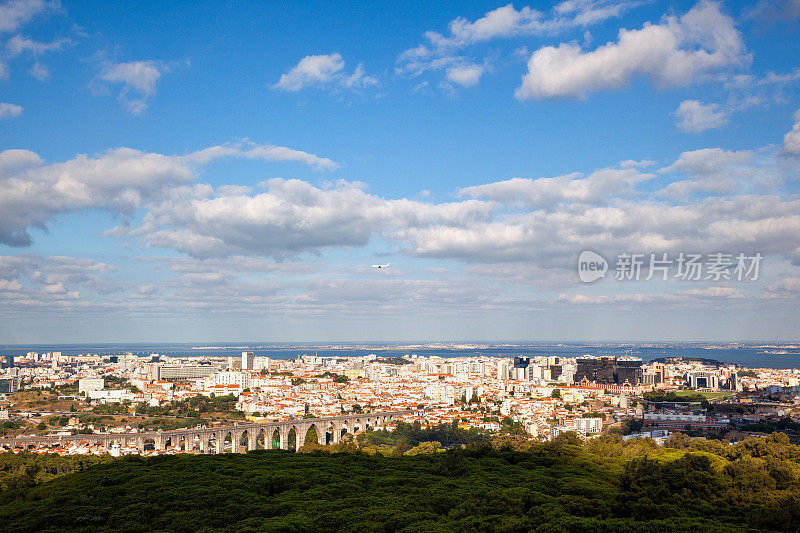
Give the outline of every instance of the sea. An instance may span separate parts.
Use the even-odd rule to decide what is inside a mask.
[[[574,357],[583,355],[604,356],[632,356],[647,361],[668,357],[699,358],[734,364],[748,368],[800,369],[800,343],[422,343],[416,344],[404,343],[214,343],[106,343],[102,344],[54,344],[0,345],[0,356],[10,355],[19,356],[31,352],[61,352],[65,355],[93,354],[102,355],[119,355],[127,353],[142,356],[157,353],[164,358],[177,357],[240,357],[242,351],[252,351],[256,357],[263,356],[275,359],[291,359],[305,354],[329,357],[353,357],[374,354],[380,357],[437,356],[446,358],[483,356],[494,357],[537,356],[553,356]]]

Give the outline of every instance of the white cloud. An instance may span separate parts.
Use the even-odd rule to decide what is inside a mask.
[[[473,60],[457,53],[457,51],[480,43],[519,36],[552,34],[571,28],[589,26],[620,15],[641,3],[637,1],[582,0],[566,0],[556,5],[550,14],[526,6],[518,10],[511,4],[494,9],[472,22],[461,16],[449,22],[447,34],[431,31],[424,32],[425,42],[398,55],[397,73],[415,76],[427,71],[446,70],[447,80],[468,88],[477,84],[484,69]]]
[[[54,11],[60,9],[60,3],[56,1],[50,2],[42,0],[12,0],[0,5],[0,32],[13,32],[37,15],[50,11]]]
[[[372,237],[397,227],[411,227],[433,224],[458,224],[467,219],[488,217],[492,207],[484,203],[472,200],[458,203],[436,205],[409,200],[388,200],[366,193],[360,183],[340,182],[331,188],[319,188],[300,180],[271,179],[264,183],[266,192],[253,195],[237,192],[229,193],[208,190],[206,195],[197,196],[193,190],[151,206],[149,212],[141,226],[133,230],[118,228],[115,233],[139,236],[152,246],[170,247],[197,257],[216,257],[234,254],[248,254],[281,257],[294,255],[306,251],[316,252],[325,247],[365,246]]]
[[[675,113],[677,121],[677,125],[683,132],[700,132],[713,129],[721,128],[729,123],[727,110],[718,104],[714,103],[708,104],[695,100],[686,100],[681,102]]]
[[[183,156],[173,156],[143,152],[127,148],[114,149],[95,156],[79,155],[65,162],[45,165],[35,153],[25,150],[8,150],[0,153],[0,189],[4,190],[0,198],[0,243],[15,246],[31,245],[30,227],[43,229],[56,214],[88,209],[106,209],[125,217],[130,216],[134,210],[157,198],[167,198],[172,194],[185,194],[185,186],[197,178],[195,167],[225,157],[257,159],[269,161],[296,161],[323,169],[336,167],[335,162],[308,153],[272,145],[233,145],[212,147]],[[202,194],[203,186],[188,189],[194,194]]]
[[[676,174],[687,178],[671,182],[658,193],[665,196],[684,197],[694,193],[701,192],[720,194],[769,190],[780,184],[784,170],[779,166],[771,155],[759,155],[750,150],[728,151],[717,148],[711,148],[685,152],[671,165],[660,170],[660,174]]]
[[[147,107],[147,100],[156,93],[157,83],[163,74],[170,71],[170,65],[160,61],[130,61],[132,62],[114,63],[106,64],[93,83],[121,84],[121,89],[117,99],[133,114],[141,114]]]
[[[749,60],[740,32],[735,28],[733,19],[722,13],[716,3],[704,0],[681,17],[666,17],[661,24],[646,24],[639,30],[620,29],[618,42],[612,42],[585,53],[578,44],[562,43],[557,47],[547,46],[534,51],[528,62],[528,70],[514,95],[521,100],[539,98],[566,97],[581,97],[592,91],[625,86],[636,73],[648,76],[662,86],[690,84],[704,74],[734,66],[746,64]]]
[[[745,15],[760,23],[791,22],[800,18],[800,0],[759,0],[755,7]]]
[[[654,178],[654,174],[642,173],[632,168],[615,169],[605,168],[596,171],[584,178],[579,174],[571,174],[550,178],[518,178],[482,185],[467,187],[458,191],[461,196],[494,200],[513,205],[521,205],[541,207],[554,207],[562,202],[577,203],[598,203],[611,196],[626,195],[632,193],[636,184]]]
[[[473,65],[461,65],[452,67],[447,70],[446,78],[450,81],[466,88],[476,85],[479,81],[484,71],[484,67],[472,64]]]
[[[47,66],[36,61],[29,72],[32,76],[40,81],[44,81],[49,78],[50,74],[49,70]]]
[[[23,110],[21,106],[9,103],[0,103],[0,120],[7,118],[13,118],[19,116]]]
[[[556,301],[560,303],[583,305],[612,305],[617,306],[621,304],[641,305],[656,304],[686,304],[690,302],[707,303],[712,304],[716,302],[725,304],[731,299],[740,300],[746,298],[752,298],[753,296],[741,290],[730,287],[711,286],[700,289],[692,289],[667,293],[648,294],[644,293],[628,293],[608,295],[593,295],[577,294],[570,296],[566,294],[559,295]]]
[[[537,35],[550,34],[569,28],[588,26],[620,15],[641,3],[637,1],[625,1],[617,2],[601,0],[567,0],[556,5],[550,15],[526,6],[517,11],[512,3],[495,9],[472,22],[460,16],[449,23],[447,35],[432,31],[425,32],[426,43],[401,53],[401,59],[430,56],[443,49],[458,49],[477,43],[500,38],[508,38],[523,35]]]
[[[344,71],[345,63],[339,52],[325,55],[310,55],[305,57],[287,73],[283,74],[274,88],[284,91],[295,92],[308,87],[326,87],[338,89],[355,89],[378,85],[378,80],[370,76],[365,75],[363,65],[359,63],[353,73],[348,75]]]
[[[338,163],[328,158],[318,156],[314,154],[285,147],[266,144],[262,145],[248,144],[232,144],[223,146],[216,146],[197,151],[182,157],[187,161],[199,164],[206,164],[216,159],[231,157],[244,158],[258,160],[284,162],[282,161],[299,162],[314,167],[319,170],[333,170],[339,167]]]
[[[782,150],[785,154],[796,156],[800,156],[800,109],[794,115],[794,123],[791,131],[785,134],[783,141]]]
[[[88,289],[96,293],[108,294],[122,290],[125,285],[104,279],[101,276],[113,271],[116,267],[89,259],[58,256],[45,257],[37,255],[24,254],[13,256],[0,256],[0,297],[4,309],[9,310],[16,308],[27,309],[38,307],[45,309],[50,305],[60,308],[65,307],[74,307],[81,298],[80,291]],[[84,303],[77,304],[81,308]]]
[[[470,263],[484,263],[514,261],[534,261],[539,267],[556,266],[570,269],[577,254],[588,247],[601,250],[611,256],[624,251],[659,252],[674,252],[683,250],[760,252],[792,257],[800,245],[800,218],[800,201],[784,200],[774,196],[742,196],[730,198],[708,198],[697,202],[680,205],[638,199],[627,201],[618,200],[607,206],[564,205],[557,209],[517,213],[505,213],[488,220],[466,220],[460,225],[430,225],[399,229],[394,237],[406,244],[406,252],[416,256],[458,260]]]
[[[17,35],[9,40],[6,44],[7,52],[10,57],[16,57],[28,51],[33,55],[40,55],[47,52],[61,49],[63,46],[72,42],[70,39],[63,39],[47,43],[36,41]]]
[[[674,164],[653,174],[639,169],[647,164],[626,163],[619,168],[600,169],[583,178],[579,173],[550,178],[508,180],[461,189],[459,195],[473,198],[467,201],[439,204],[403,199],[389,199],[370,194],[359,183],[345,182],[321,188],[299,180],[270,180],[263,184],[267,191],[254,193],[248,189],[199,187],[172,191],[167,200],[150,202],[147,215],[138,228],[117,228],[112,234],[137,237],[152,246],[173,248],[196,257],[226,257],[232,255],[286,257],[308,252],[318,253],[329,247],[365,247],[374,237],[394,242],[402,254],[478,263],[533,261],[539,266],[570,265],[579,251],[589,246],[610,251],[735,250],[795,256],[800,245],[800,200],[756,192],[763,187],[776,186],[791,166],[782,165],[774,152],[703,150],[683,153]],[[654,180],[658,173],[660,180],[682,185],[665,187],[660,194],[638,189],[640,184]],[[712,190],[720,195],[688,201],[689,193]]]

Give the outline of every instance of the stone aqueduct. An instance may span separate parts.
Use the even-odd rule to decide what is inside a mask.
[[[411,411],[388,411],[381,412],[263,423],[247,423],[228,426],[196,428],[162,431],[112,434],[91,434],[58,436],[16,437],[0,439],[0,446],[12,449],[19,447],[26,448],[39,445],[63,445],[70,442],[85,442],[102,444],[108,450],[115,444],[122,446],[134,446],[140,451],[144,451],[146,443],[153,443],[155,450],[164,451],[168,446],[190,452],[198,445],[200,453],[224,453],[229,441],[231,453],[242,453],[250,450],[279,448],[285,450],[290,449],[290,437],[294,431],[295,451],[305,444],[308,431],[313,427],[317,435],[318,443],[323,445],[338,443],[343,435],[370,428],[379,428],[398,417]]]

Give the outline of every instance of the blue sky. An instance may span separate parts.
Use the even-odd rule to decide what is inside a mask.
[[[439,340],[796,340],[800,282],[800,90],[800,2],[793,0],[737,2],[672,2],[573,0],[551,3],[426,2],[395,4],[301,3],[138,2],[132,5],[18,0],[0,4],[0,342]],[[712,253],[763,257],[757,279],[736,279],[732,264],[722,278],[681,279],[615,280],[619,254],[666,254],[675,269],[681,252],[701,254],[706,265]],[[576,258],[591,249],[609,261],[608,274],[592,284],[579,281]]]

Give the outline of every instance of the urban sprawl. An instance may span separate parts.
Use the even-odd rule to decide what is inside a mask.
[[[290,360],[256,356],[244,350],[240,357],[165,357],[158,355],[65,355],[57,351],[4,357],[0,379],[0,453],[31,452],[69,454],[161,454],[242,451],[256,447],[221,441],[214,446],[188,438],[155,444],[97,437],[169,431],[185,428],[208,428],[391,412],[399,415],[381,419],[377,428],[392,431],[398,423],[417,424],[422,428],[445,424],[487,432],[508,433],[546,441],[568,431],[588,440],[608,431],[621,433],[624,439],[651,438],[661,445],[672,433],[681,432],[696,438],[723,437],[729,441],[800,428],[795,421],[800,415],[800,370],[748,369],[709,360],[670,358],[646,363],[635,357],[558,356],[496,357],[381,356],[339,357],[301,356]],[[339,425],[335,435],[317,435],[320,444],[337,443],[367,426]],[[307,441],[294,435],[281,438],[282,447],[294,447]],[[22,446],[19,439],[46,437]]]

